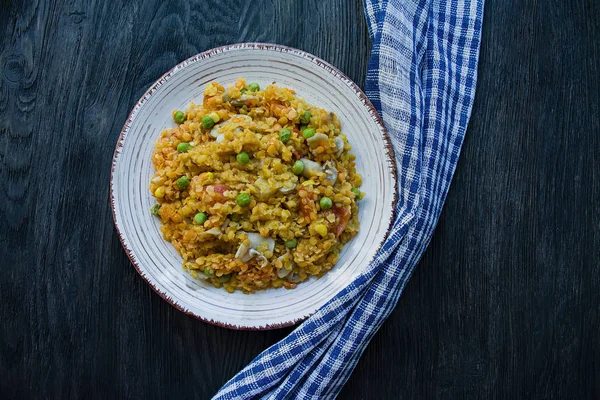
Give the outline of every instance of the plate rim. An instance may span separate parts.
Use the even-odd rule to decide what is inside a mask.
[[[305,315],[283,323],[267,324],[263,326],[249,326],[232,324],[203,317],[185,308],[158,289],[150,279],[144,274],[127,245],[118,223],[115,207],[114,182],[115,168],[120,154],[119,150],[123,148],[126,135],[130,127],[134,113],[143,105],[156,89],[162,85],[176,71],[190,64],[222,53],[247,49],[255,49],[295,54],[307,59],[334,77],[341,80],[350,87],[368,109],[369,113],[380,128],[385,147],[389,169],[393,177],[394,185],[392,203],[392,210],[395,210],[398,199],[398,185],[396,160],[392,143],[382,119],[369,99],[359,86],[340,70],[328,62],[314,55],[302,50],[288,46],[273,43],[253,42],[243,42],[213,48],[192,56],[177,64],[166,72],[147,89],[131,109],[120,132],[115,148],[111,164],[110,185],[110,202],[114,225],[121,244],[130,262],[140,276],[163,300],[180,311],[196,319],[212,325],[235,330],[256,331],[263,331],[283,328],[295,325],[305,320],[318,310],[315,310]],[[374,260],[389,236],[394,220],[394,212],[392,212],[386,232],[373,257],[369,262],[370,263]]]

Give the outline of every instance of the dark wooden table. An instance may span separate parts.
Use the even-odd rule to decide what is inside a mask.
[[[292,328],[266,332],[237,332],[211,326],[182,314],[157,297],[132,268],[116,236],[109,206],[109,175],[114,146],[127,113],[148,86],[167,70],[187,57],[215,46],[244,41],[268,41],[298,47],[328,60],[363,86],[370,47],[361,0],[277,1],[38,1],[0,0],[0,398],[207,398],[262,350],[285,336]],[[597,0],[526,1],[489,1],[486,5],[477,97],[460,161],[436,233],[394,313],[373,340],[340,396],[344,399],[449,398],[454,399],[600,398],[600,4]]]

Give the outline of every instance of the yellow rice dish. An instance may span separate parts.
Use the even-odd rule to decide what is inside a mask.
[[[295,91],[272,84],[262,90],[256,82],[248,84],[241,78],[226,89],[215,81],[206,87],[202,105],[192,103],[186,111],[175,110],[172,115],[177,127],[163,131],[155,145],[152,159],[156,172],[150,183],[150,189],[157,202],[151,211],[160,218],[162,234],[184,258],[183,266],[194,278],[205,280],[230,292],[240,290],[247,293],[260,289],[284,287],[290,289],[311,276],[320,277],[336,264],[341,247],[358,233],[359,227],[357,203],[365,193],[360,192],[361,177],[356,171],[353,153],[335,114],[314,106],[295,96]]]

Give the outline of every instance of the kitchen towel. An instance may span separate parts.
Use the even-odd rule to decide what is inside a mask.
[[[284,339],[264,351],[220,389],[214,399],[245,399],[254,398],[277,399],[334,399],[349,377],[370,340],[391,312],[431,238],[449,188],[472,109],[475,92],[484,0],[365,0],[364,4],[372,46],[366,81],[366,93],[382,117],[394,147],[399,183],[398,200],[395,219],[389,237],[367,270]]]

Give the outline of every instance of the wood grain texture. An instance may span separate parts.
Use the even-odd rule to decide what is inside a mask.
[[[113,228],[108,199],[110,164],[117,136],[131,107],[150,84],[180,60],[215,46],[245,41],[270,41],[303,49],[331,62],[363,86],[370,46],[361,1],[198,1],[0,0],[0,266],[0,398],[207,398],[259,352],[291,331],[237,332],[210,326],[180,313],[155,295],[129,264]],[[340,397],[344,399],[461,398],[600,398],[600,30],[600,6],[595,0],[533,1],[489,1],[486,6],[477,98],[458,168],[434,238],[394,313],[371,343]]]

